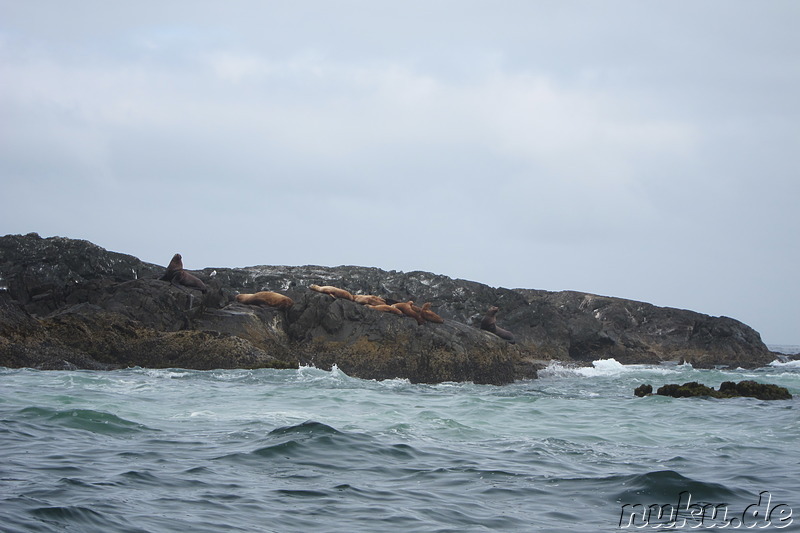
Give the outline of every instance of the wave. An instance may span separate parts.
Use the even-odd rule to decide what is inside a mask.
[[[682,491],[690,492],[694,500],[726,502],[734,500],[743,500],[753,497],[752,493],[738,489],[732,489],[722,484],[702,481],[683,475],[673,470],[659,470],[638,474],[622,476],[614,476],[606,481],[623,485],[625,488],[616,495],[618,500],[627,503],[633,503],[646,501],[650,503],[660,502],[665,503],[675,500]]]
[[[779,360],[775,360],[768,365],[771,367],[786,369],[800,369],[800,360],[798,360],[783,362]]]
[[[51,408],[35,407],[22,408],[18,413],[21,420],[34,421],[50,423],[63,427],[82,430],[105,435],[124,435],[146,431],[158,431],[142,424],[127,420],[110,413],[88,409],[79,409],[59,410]]]
[[[609,377],[627,373],[640,372],[662,375],[677,374],[685,370],[692,369],[691,365],[656,365],[634,364],[626,365],[618,362],[615,358],[594,360],[591,367],[574,366],[557,361],[553,361],[544,369],[539,371],[539,377]]]

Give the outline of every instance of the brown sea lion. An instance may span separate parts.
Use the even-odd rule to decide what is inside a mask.
[[[352,294],[346,290],[331,286],[320,286],[315,284],[309,285],[309,289],[325,294],[327,294],[335,298],[346,299],[351,301],[355,300]]]
[[[377,296],[371,295],[353,295],[354,301],[357,303],[367,305],[385,305],[386,301],[382,298]]]
[[[171,281],[173,277],[177,271],[183,270],[182,257],[180,253],[176,253],[171,260],[164,275],[159,279],[166,281]]]
[[[385,312],[391,313],[399,315],[403,315],[402,311],[396,307],[392,305],[381,304],[377,305],[366,304],[366,307],[380,311]]]
[[[238,294],[235,298],[237,302],[250,305],[268,306],[283,309],[288,309],[294,304],[293,300],[287,296],[271,291],[262,291],[252,294]]]
[[[440,324],[445,322],[440,316],[430,309],[432,305],[429,303],[424,303],[421,309],[421,316],[426,320],[430,322],[436,323]]]
[[[182,258],[181,254],[177,253],[172,257],[166,271],[160,280],[168,281],[176,285],[180,285],[200,290],[204,293],[207,291],[206,285],[198,278],[194,275],[186,271],[183,267]]]
[[[207,291],[206,284],[197,277],[183,269],[181,269],[174,273],[170,280],[174,285],[182,285],[191,288],[197,289],[204,293]]]
[[[401,302],[393,304],[393,307],[397,308],[405,315],[415,319],[419,325],[423,325],[425,321],[422,317],[421,310],[418,306],[414,305],[413,301],[410,300],[406,302]]]
[[[511,344],[515,344],[515,340],[514,336],[511,332],[496,325],[496,315],[499,310],[498,306],[491,306],[487,311],[481,322],[480,328],[490,332],[506,340]]]

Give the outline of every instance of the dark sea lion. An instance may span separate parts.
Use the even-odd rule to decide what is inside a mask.
[[[182,269],[174,273],[170,280],[172,284],[185,286],[191,288],[197,289],[204,293],[207,291],[206,284],[197,277],[183,269]]]
[[[171,260],[164,275],[159,280],[168,281],[176,285],[180,285],[200,290],[204,293],[207,291],[206,285],[200,279],[188,272],[183,267],[182,258],[181,254],[176,253]]]
[[[366,307],[379,311],[391,313],[399,315],[403,315],[402,311],[396,307],[392,305],[381,304],[377,305],[366,304]]]
[[[343,289],[338,288],[333,286],[320,286],[315,284],[309,285],[309,289],[325,294],[327,294],[333,297],[353,301],[354,299],[353,295],[349,292]]]
[[[376,306],[377,305],[385,305],[386,301],[382,298],[377,296],[371,295],[353,295],[354,301],[359,304]]]
[[[182,257],[180,253],[176,253],[171,260],[164,275],[159,279],[166,281],[171,281],[173,277],[177,271],[183,270]]]
[[[437,314],[431,310],[431,303],[425,303],[421,308],[421,316],[427,321],[435,323],[440,323],[438,324],[444,323],[444,320]]]
[[[509,331],[499,327],[496,324],[496,315],[499,310],[498,306],[491,306],[487,311],[481,322],[480,328],[490,332],[507,341],[512,344],[515,344],[515,339],[513,334]]]
[[[397,308],[405,315],[415,319],[419,325],[423,325],[425,321],[421,314],[421,310],[418,306],[414,305],[413,301],[410,300],[406,302],[401,302],[393,304],[393,307]]]
[[[268,306],[283,309],[288,309],[294,304],[293,300],[287,296],[271,291],[262,291],[252,294],[238,294],[235,298],[237,302],[250,305]]]

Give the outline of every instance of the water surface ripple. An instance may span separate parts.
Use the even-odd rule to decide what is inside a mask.
[[[722,504],[738,515],[768,490],[773,501],[800,511],[800,420],[797,398],[786,401],[638,398],[631,394],[636,385],[699,381],[715,387],[725,380],[753,379],[780,384],[800,395],[800,368],[791,363],[752,371],[695,370],[689,367],[623,366],[610,359],[580,370],[553,366],[538,379],[501,387],[466,384],[414,385],[400,379],[380,382],[351,378],[336,369],[190,371],[133,369],[108,372],[49,372],[0,368],[0,530],[5,531],[80,532],[373,531],[618,531],[624,505],[675,503],[683,492],[695,501]]]

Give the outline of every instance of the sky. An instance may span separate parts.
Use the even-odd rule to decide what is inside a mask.
[[[736,318],[755,328],[769,344],[800,344],[800,221],[800,3],[793,0],[515,1],[259,1],[81,2],[0,0],[0,235],[30,233],[83,239],[163,266],[179,251],[187,269],[260,265],[360,265],[407,272],[421,270],[501,287],[584,291]]]

